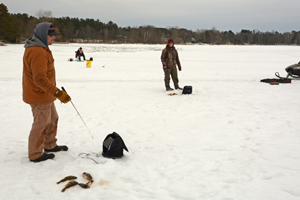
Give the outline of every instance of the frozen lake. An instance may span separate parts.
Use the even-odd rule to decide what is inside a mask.
[[[163,74],[160,58],[164,45],[155,45],[61,44],[50,45],[55,61],[57,87],[64,86],[94,137],[92,138],[71,103],[63,104],[56,100],[56,107],[59,115],[58,144],[65,144],[69,146],[69,151],[56,153],[54,160],[38,163],[28,162],[27,153],[28,137],[32,122],[31,107],[22,101],[22,59],[24,50],[23,45],[9,45],[0,47],[0,97],[1,113],[0,168],[4,176],[0,184],[0,196],[4,199],[68,199],[72,200],[95,199],[125,199],[166,200],[170,199],[249,200],[300,200],[300,129],[299,125],[300,113],[300,80],[293,80],[291,84],[270,85],[259,81],[265,78],[275,78],[274,73],[278,72],[285,77],[285,67],[299,62],[300,48],[297,46],[222,46],[176,45],[183,69],[179,74],[179,86],[192,85],[193,95],[181,95],[179,91],[173,91],[179,95],[169,96],[164,87]],[[101,157],[96,157],[97,164],[91,160],[78,157],[81,152],[92,153],[102,152],[102,142],[108,133],[118,132],[123,138],[129,150],[122,159],[108,159]],[[90,189],[84,190],[78,186],[67,189],[65,193],[60,192],[65,184],[56,185],[56,182],[68,175],[76,175],[79,182],[84,182],[82,172],[88,172],[93,176],[95,181]],[[90,68],[86,68],[85,62],[68,62],[68,58],[74,58],[75,52],[81,46],[87,58],[94,57]]]

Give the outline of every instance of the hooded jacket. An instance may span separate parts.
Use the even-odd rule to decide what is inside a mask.
[[[55,75],[54,61],[52,53],[48,47],[47,43],[48,31],[51,23],[44,22],[37,25],[34,31],[34,36],[28,39],[25,43],[25,50],[23,58],[23,78],[22,82],[23,90],[23,102],[30,104],[43,104],[50,103],[56,100],[55,93],[58,89],[56,86]]]

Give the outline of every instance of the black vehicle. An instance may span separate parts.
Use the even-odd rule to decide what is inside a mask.
[[[298,64],[294,64],[287,67],[285,69],[287,73],[287,76],[285,77],[281,77],[279,73],[277,72],[275,72],[275,76],[276,76],[281,79],[289,79],[289,77],[298,78],[300,78],[300,61]]]
[[[298,64],[294,64],[289,66],[286,68],[285,69],[288,74],[287,77],[290,76],[296,78],[300,78],[300,61]]]

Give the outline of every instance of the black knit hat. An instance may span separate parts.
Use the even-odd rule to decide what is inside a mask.
[[[54,26],[51,24],[48,31],[48,35],[60,35],[60,33],[56,32]]]

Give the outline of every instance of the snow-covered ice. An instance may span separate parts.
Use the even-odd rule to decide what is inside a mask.
[[[175,91],[178,95],[168,96],[164,88],[163,73],[160,59],[161,51],[165,45],[157,45],[57,44],[50,46],[55,60],[57,87],[64,86],[71,97],[74,104],[89,128],[94,138],[93,140],[71,103],[65,104],[56,101],[56,107],[59,115],[58,144],[65,144],[69,146],[69,151],[56,153],[55,159],[39,163],[30,163],[27,157],[27,141],[32,121],[31,107],[22,101],[22,59],[24,50],[23,45],[9,45],[0,47],[0,98],[1,114],[0,167],[2,175],[0,186],[0,199],[70,199],[74,200],[93,199],[136,199],[151,200],[155,199],[214,200],[293,200],[300,199],[300,100],[300,80],[293,80],[291,84],[270,85],[259,81],[265,78],[273,78],[276,71],[285,76],[284,68],[299,61],[300,48],[296,46],[239,46],[177,45],[183,69],[179,74],[180,86],[191,85],[193,89],[193,95],[181,95],[179,91]],[[91,160],[78,157],[81,152],[96,153],[101,152],[103,139],[114,131],[121,135],[130,151],[121,159],[108,159],[101,157],[96,157],[97,164]],[[79,182],[87,182],[82,176],[83,171],[93,175],[95,181],[90,189],[85,190],[76,185],[62,193],[65,183],[57,185],[56,182],[68,175],[76,175]],[[93,57],[91,68],[86,68],[85,62],[68,62],[68,58],[74,58],[74,53],[81,45],[87,58]]]

